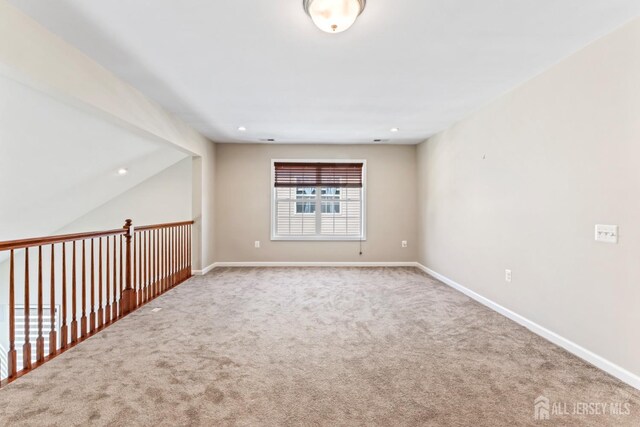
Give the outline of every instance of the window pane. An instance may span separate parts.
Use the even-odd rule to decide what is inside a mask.
[[[331,187],[323,187],[321,190],[321,194],[322,198],[339,198],[341,193],[341,188]]]
[[[335,212],[329,213],[323,213],[321,220],[321,235],[355,237],[360,236],[362,231],[361,222],[361,206],[360,193],[358,189],[358,195],[353,194],[350,200],[345,200],[337,202],[323,202],[323,211],[328,210],[335,209]],[[337,204],[338,208],[333,207]]]
[[[321,199],[323,200],[322,207],[322,214],[335,214],[340,213],[340,203],[336,202],[326,203],[325,200],[340,200],[341,189],[334,187],[323,187],[321,190]]]
[[[323,200],[322,205],[322,213],[325,214],[339,214],[340,212],[340,202],[324,202]]]
[[[296,213],[299,214],[311,214],[315,213],[316,209],[316,205],[315,202],[297,202],[296,205]]]
[[[284,236],[307,236],[316,234],[316,225],[315,214],[308,215],[306,214],[297,214],[296,211],[297,202],[293,200],[278,200],[275,205],[275,230],[277,235]]]
[[[305,200],[305,202],[300,202],[296,203],[296,214],[315,214],[316,210],[316,187],[297,187],[296,190],[296,200]]]
[[[296,196],[302,198],[315,198],[316,192],[316,188],[314,187],[297,187],[296,190]]]

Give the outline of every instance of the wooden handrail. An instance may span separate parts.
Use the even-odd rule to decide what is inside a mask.
[[[168,223],[152,225],[143,226],[135,227],[135,231],[145,231],[158,229],[165,228],[182,226],[187,225],[193,225],[195,221],[191,220],[193,221],[188,221]]]
[[[117,235],[124,235],[127,231],[123,228],[113,230],[94,232],[90,232],[42,237],[0,242],[0,252],[10,250],[26,248],[74,241]]]
[[[194,220],[136,227],[128,219],[123,228],[102,231],[70,234],[0,242],[0,251],[10,251],[9,255],[8,302],[0,300],[0,304],[8,304],[9,310],[8,334],[7,368],[8,378],[0,378],[0,386],[12,381],[36,368],[83,341],[191,277],[192,231]],[[23,320],[24,336],[16,337],[16,301],[19,297],[24,299]],[[48,287],[50,307],[45,310],[44,303]],[[22,357],[18,358],[17,343],[22,342]],[[29,336],[30,330],[38,334],[33,344]],[[18,275],[18,265],[24,268],[24,278]],[[56,322],[57,307],[61,308],[61,318]],[[44,264],[50,260],[48,277]],[[30,280],[31,270],[35,271],[35,280]],[[30,254],[36,258],[30,268]],[[44,325],[48,321],[51,330],[45,330]],[[31,292],[35,293],[37,301],[32,301]],[[23,289],[22,295],[17,294],[17,289]],[[21,262],[19,256],[25,256]]]
[[[65,242],[119,235],[125,235],[128,231],[124,228],[103,231],[87,232],[71,234],[50,236],[0,242],[0,252],[15,249],[21,249],[29,247],[43,246],[49,244],[55,244]],[[186,221],[151,225],[136,227],[134,231],[154,230],[164,228],[188,225],[193,225],[195,221]]]

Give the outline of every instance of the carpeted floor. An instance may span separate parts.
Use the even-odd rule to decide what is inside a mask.
[[[411,268],[359,269],[291,268],[263,269],[219,269],[204,277],[194,278],[49,363],[0,390],[0,425],[102,425],[107,426],[268,425],[369,425],[396,426],[411,425],[458,426],[579,425],[583,426],[640,425],[640,393],[424,274]],[[589,412],[580,402],[616,404],[622,415],[551,415],[550,422],[534,421],[534,399],[544,395],[557,407],[572,413],[574,407]]]

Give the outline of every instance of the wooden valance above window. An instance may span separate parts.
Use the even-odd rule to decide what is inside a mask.
[[[360,188],[363,186],[363,163],[299,163],[275,162],[275,187],[337,187]]]

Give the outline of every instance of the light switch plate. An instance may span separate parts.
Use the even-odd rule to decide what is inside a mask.
[[[595,227],[595,240],[599,242],[612,243],[618,243],[618,225],[607,225],[597,224]]]
[[[254,243],[254,247],[256,248],[260,248],[261,246],[260,241],[255,241]]]

